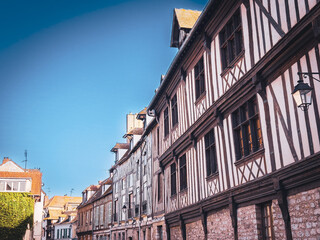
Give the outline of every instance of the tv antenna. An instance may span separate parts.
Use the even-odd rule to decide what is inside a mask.
[[[74,189],[73,187],[70,191],[70,196],[72,196],[72,194],[74,190]]]
[[[25,157],[25,158],[26,159],[21,162],[25,162],[25,172],[27,168],[27,151],[26,149],[24,153]]]

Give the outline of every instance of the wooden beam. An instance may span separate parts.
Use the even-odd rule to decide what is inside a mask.
[[[288,240],[292,240],[292,236],[291,225],[290,217],[288,208],[287,195],[285,190],[281,185],[279,178],[273,178],[274,189],[276,192],[277,199],[282,215],[285,225],[286,239]]]

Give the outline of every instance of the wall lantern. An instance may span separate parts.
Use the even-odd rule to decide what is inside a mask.
[[[298,72],[299,78],[298,83],[295,87],[292,93],[293,96],[295,100],[296,104],[301,110],[306,111],[307,111],[312,102],[312,92],[313,88],[308,85],[309,84],[303,82],[303,77],[305,78],[309,77],[308,76],[317,81],[320,82],[320,80],[317,79],[312,76],[314,74],[320,74],[320,73],[310,72]]]

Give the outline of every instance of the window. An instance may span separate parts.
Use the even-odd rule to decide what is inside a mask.
[[[14,192],[26,192],[26,184],[27,180],[20,180],[12,179],[8,180],[2,179],[4,180],[0,180],[0,192],[7,192],[5,191]]]
[[[206,158],[207,176],[209,176],[217,172],[217,168],[216,151],[215,143],[214,132],[212,128],[205,136],[205,144]]]
[[[163,240],[162,226],[157,226],[158,238],[159,240]]]
[[[158,173],[158,195],[157,193],[158,197],[158,202],[160,202],[162,198],[162,177],[161,173]]]
[[[243,105],[232,114],[233,121],[234,143],[235,143],[236,157],[237,160],[254,152],[263,147],[262,138],[260,122],[258,112],[258,108],[256,98],[254,97]]]
[[[232,65],[232,61],[241,53],[243,49],[242,30],[241,23],[240,10],[238,9],[226,25],[221,31],[219,34],[220,42],[221,55],[222,65],[222,70],[226,69]]]
[[[180,173],[180,191],[186,189],[187,187],[187,177],[186,160],[186,155],[183,155],[180,159],[179,163]]]
[[[168,109],[167,107],[164,111],[164,137],[166,137],[169,133],[169,118],[168,113]]]
[[[172,99],[171,101],[171,105],[172,121],[172,126],[174,127],[178,122],[178,113],[177,102],[177,98],[176,94],[175,94]]]
[[[203,58],[201,58],[197,64],[196,64],[194,68],[195,76],[195,83],[196,99],[198,99],[205,91],[205,82],[204,67]]]
[[[261,205],[261,225],[262,239],[265,240],[271,240],[275,239],[274,235],[273,222],[272,208],[271,201],[270,203],[266,203]]]
[[[171,196],[175,195],[176,193],[176,164],[174,163],[170,165],[171,169]]]

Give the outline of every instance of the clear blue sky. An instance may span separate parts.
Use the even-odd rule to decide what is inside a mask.
[[[70,194],[70,189],[75,188],[73,196],[80,195],[84,188],[109,176],[108,170],[113,162],[114,158],[110,150],[116,142],[122,142],[125,131],[125,115],[130,112],[137,112],[149,104],[159,83],[161,74],[165,74],[178,49],[169,48],[173,12],[174,8],[201,10],[206,6],[208,0],[132,0],[58,0],[18,1],[0,1],[0,158],[9,157],[23,167],[24,149],[28,150],[28,168],[40,168],[43,174],[44,190],[49,196]]]

